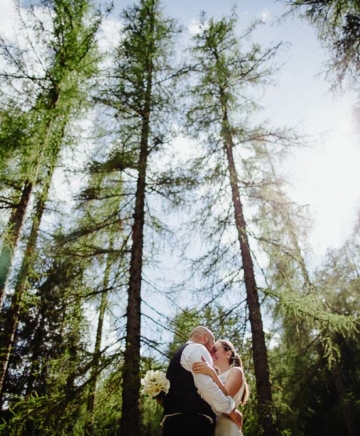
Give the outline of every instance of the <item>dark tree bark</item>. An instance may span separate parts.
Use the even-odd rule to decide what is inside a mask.
[[[261,426],[266,436],[278,436],[274,415],[272,409],[272,394],[270,380],[270,374],[267,353],[258,293],[253,263],[250,248],[246,223],[244,216],[239,187],[238,178],[233,155],[233,149],[234,145],[229,125],[226,104],[222,103],[223,121],[223,134],[226,151],[234,211],[244,273],[244,277],[252,336],[252,346],[254,366],[256,382],[256,390],[258,397],[259,406],[258,410]]]
[[[8,225],[7,238],[0,254],[0,308],[2,307],[5,295],[5,290],[9,276],[14,253],[21,231],[33,187],[33,183],[26,181],[23,188],[19,202],[11,214]]]
[[[132,228],[132,242],[130,266],[130,275],[128,293],[128,297],[126,333],[126,347],[124,355],[122,402],[121,435],[126,436],[131,436],[134,434],[141,434],[141,418],[139,406],[140,376],[140,346],[141,298],[142,264],[143,252],[145,209],[146,171],[147,167],[150,111],[152,75],[152,65],[150,60],[149,66],[146,91],[146,102],[144,111],[138,167],[138,175],[134,215],[134,220]]]
[[[111,263],[108,257],[103,284],[103,289],[101,297],[95,343],[91,374],[91,380],[89,384],[89,392],[87,402],[88,421],[85,427],[85,436],[92,436],[94,431],[94,416],[96,396],[96,389],[99,372],[99,367],[101,355],[101,345],[103,330],[104,319],[108,298],[108,292],[105,290],[108,288]]]
[[[251,126],[250,115],[257,105],[255,100],[247,96],[246,89],[252,85],[264,82],[273,69],[266,67],[266,62],[272,59],[279,46],[270,47],[264,51],[254,44],[247,52],[243,52],[242,39],[236,33],[237,18],[234,13],[230,18],[214,19],[202,19],[199,33],[193,37],[195,43],[192,49],[197,64],[194,68],[198,73],[198,78],[192,89],[193,102],[188,112],[189,125],[193,130],[195,138],[199,139],[206,147],[200,161],[196,158],[194,170],[204,174],[204,181],[209,189],[209,196],[214,189],[214,198],[220,202],[229,179],[231,195],[229,202],[233,209],[243,271],[247,304],[252,335],[252,350],[256,383],[256,402],[261,434],[268,436],[278,436],[275,410],[273,404],[268,357],[262,319],[258,290],[249,240],[249,230],[247,225],[239,187],[241,181],[245,192],[248,180],[239,180],[234,158],[235,143],[239,148],[243,140],[245,150],[253,145],[254,130]],[[222,244],[221,238],[231,221],[221,215],[218,223],[203,231],[214,248],[203,257],[207,263],[212,261],[212,265],[221,260],[224,252],[218,251],[214,244]],[[212,211],[213,204],[204,198],[205,206],[202,211]],[[222,185],[217,189],[212,187],[211,183]],[[251,172],[244,162],[244,170]],[[200,168],[202,164],[206,165],[204,171]],[[240,124],[239,119],[247,120]]]
[[[51,332],[51,327],[49,324],[49,317],[51,317],[51,311],[55,307],[59,297],[59,291],[55,288],[63,278],[62,272],[58,264],[54,262],[53,267],[47,271],[47,276],[45,281],[39,286],[38,293],[40,300],[36,318],[36,325],[32,337],[30,346],[31,352],[31,364],[29,373],[26,379],[26,395],[29,396],[34,393],[42,396],[46,391],[44,378],[46,371],[46,365],[44,365],[44,356],[48,351],[46,351],[49,332]],[[52,345],[51,347],[55,354],[59,351],[59,347]]]
[[[114,122],[118,129],[121,148],[117,149],[106,163],[117,164],[113,169],[120,172],[131,168],[131,180],[126,173],[124,187],[131,199],[124,210],[130,215],[128,231],[129,251],[127,294],[125,346],[122,369],[122,407],[119,432],[123,436],[131,436],[142,433],[142,419],[139,401],[140,395],[140,375],[142,276],[143,272],[145,213],[147,191],[150,172],[152,180],[158,173],[156,165],[149,167],[149,157],[161,149],[169,129],[169,119],[174,110],[174,99],[175,83],[181,74],[181,69],[175,70],[173,58],[173,38],[179,32],[175,22],[163,16],[159,0],[142,0],[123,11],[124,25],[124,37],[115,52],[116,65],[110,75],[117,78],[117,83],[105,86],[98,101],[114,110]],[[121,157],[120,165],[112,159],[117,155]]]
[[[14,293],[11,301],[11,305],[5,316],[4,330],[0,340],[1,348],[0,383],[0,399],[3,400],[3,389],[11,352],[14,343],[17,326],[23,298],[29,273],[33,262],[36,244],[42,217],[45,210],[45,204],[48,197],[53,172],[57,158],[57,153],[56,153],[43,185],[43,191],[36,205],[30,233],[19,273],[18,275]]]

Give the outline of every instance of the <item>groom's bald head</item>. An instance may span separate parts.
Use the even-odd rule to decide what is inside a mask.
[[[199,326],[195,328],[194,328],[190,334],[190,335],[189,339],[195,343],[199,343],[203,345],[207,348],[209,352],[211,351],[215,340],[214,337],[213,333],[207,328],[203,326]]]

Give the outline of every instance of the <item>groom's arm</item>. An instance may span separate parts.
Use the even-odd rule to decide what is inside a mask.
[[[219,414],[222,413],[231,413],[235,407],[235,402],[230,396],[226,396],[215,383],[210,376],[197,373],[198,374],[192,373],[194,378],[194,382],[197,389],[202,398],[211,406],[215,413]],[[212,364],[212,360],[210,354],[205,347],[199,344],[189,344],[183,351],[181,359],[181,365],[187,370],[191,372],[193,363],[201,361],[201,356],[204,356],[208,363]]]

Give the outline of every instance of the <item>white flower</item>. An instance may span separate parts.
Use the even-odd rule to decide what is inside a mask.
[[[149,397],[154,398],[160,394],[161,392],[168,393],[170,385],[170,383],[166,376],[164,372],[158,370],[158,371],[149,370],[141,381],[142,386],[143,384],[142,394],[148,395]]]

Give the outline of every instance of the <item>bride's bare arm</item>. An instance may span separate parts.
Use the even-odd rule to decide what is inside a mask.
[[[230,396],[234,397],[236,394],[240,389],[243,383],[243,373],[240,367],[233,367],[230,372],[228,376],[224,385]]]

